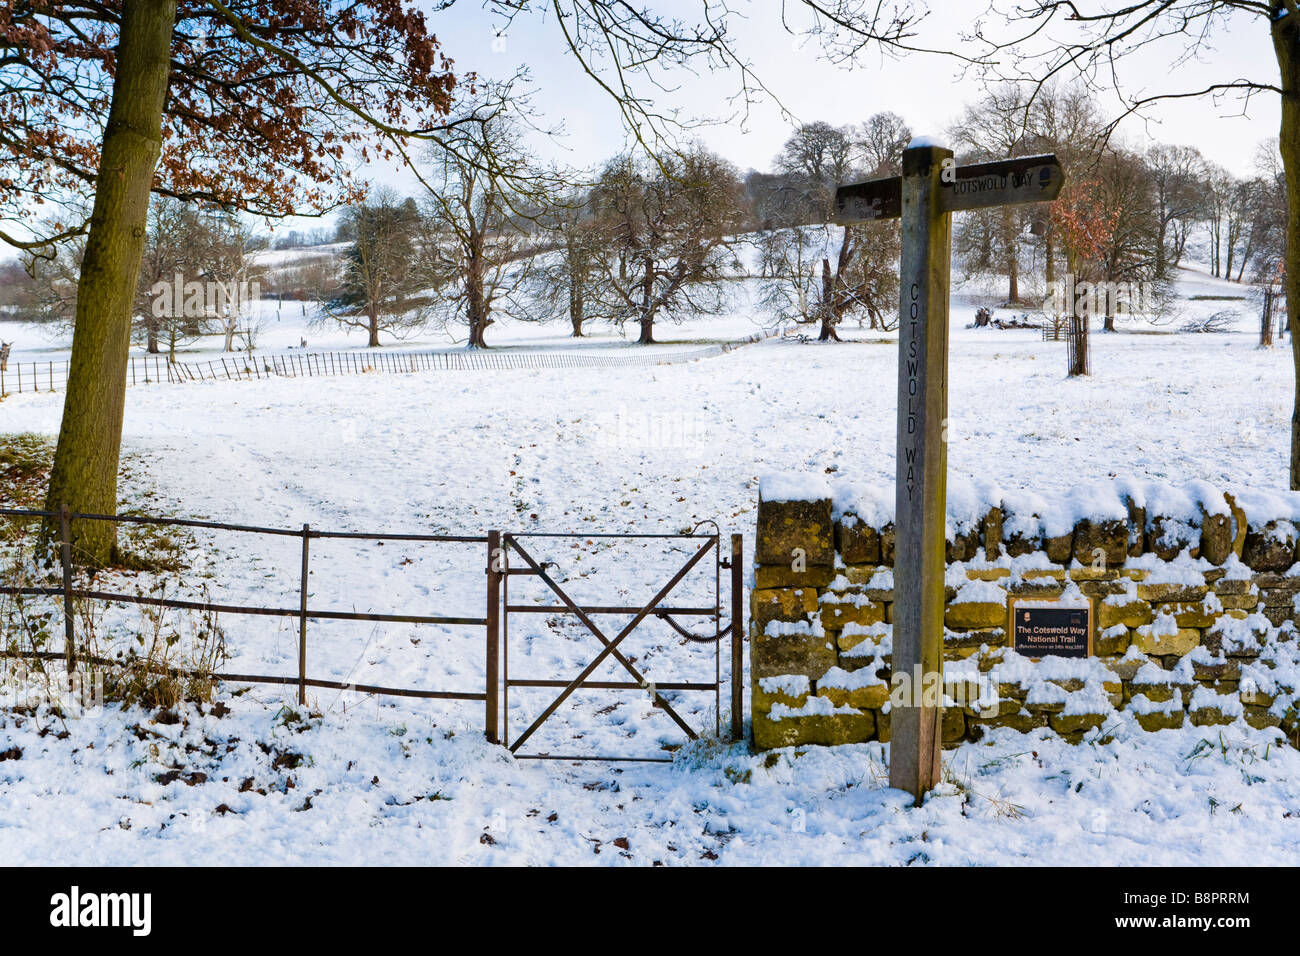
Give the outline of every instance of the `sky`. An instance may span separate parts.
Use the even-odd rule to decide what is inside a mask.
[[[808,22],[801,0],[634,0],[659,13],[696,23],[705,4],[730,6],[725,22],[733,47],[767,91],[745,110],[733,101],[742,81],[736,68],[665,76],[666,91],[642,85],[641,94],[654,93],[657,106],[713,122],[691,128],[689,135],[744,170],[767,170],[795,124],[819,120],[845,126],[885,110],[901,114],[915,133],[935,136],[940,143],[965,104],[978,100],[983,87],[977,74],[962,75],[960,60],[942,54],[913,52],[899,59],[869,48],[849,63],[828,63],[817,41],[798,34]],[[491,0],[413,0],[428,13],[428,23],[459,73],[500,79],[526,68],[539,124],[563,129],[556,137],[533,136],[529,148],[541,158],[588,170],[628,146],[627,132],[612,99],[585,74],[567,48],[551,3],[567,8],[581,0],[532,0],[531,9],[507,25]],[[1182,43],[1164,43],[1125,60],[1119,77],[1124,91],[1133,95],[1183,91],[1239,79],[1276,83],[1277,71],[1265,18],[1238,12],[1214,23],[1198,58],[1178,63]],[[1218,103],[1206,98],[1164,104],[1120,127],[1127,143],[1140,147],[1153,140],[1199,148],[1203,154],[1238,175],[1249,175],[1258,143],[1277,136],[1279,112],[1276,94],[1260,93],[1244,108],[1239,98]],[[994,33],[1007,30],[1006,17],[990,7],[1028,6],[1032,0],[932,0],[914,43],[931,49],[972,52],[965,38],[979,22]],[[362,172],[367,179],[416,196],[422,188],[408,170],[378,165]],[[333,226],[332,217],[289,219],[274,225],[274,233]],[[1120,101],[1112,93],[1101,100],[1103,114],[1115,115]],[[925,0],[883,0],[885,5],[913,2],[926,11]],[[1097,9],[1098,0],[1078,0],[1084,11]],[[1071,28],[1062,24],[1057,34],[1077,38]]]
[[[901,114],[915,132],[943,136],[965,104],[977,99],[982,89],[977,75],[962,76],[960,61],[943,55],[915,53],[896,59],[869,51],[849,64],[833,65],[821,55],[816,41],[793,35],[782,25],[782,0],[729,0],[738,12],[726,18],[735,47],[772,94],[743,112],[729,101],[741,84],[736,70],[677,76],[675,89],[657,95],[658,104],[715,120],[690,134],[743,169],[767,169],[795,123],[822,119],[837,125],[862,121],[873,113],[888,110]],[[478,0],[456,0],[449,9],[429,13],[430,24],[459,71],[502,79],[522,67],[530,72],[534,104],[546,125],[563,124],[564,134],[549,141],[538,136],[532,147],[540,156],[587,168],[627,146],[626,134],[611,100],[582,71],[565,46],[553,12],[528,13],[507,26]],[[1131,119],[1121,126],[1121,137],[1137,147],[1153,140],[1198,147],[1207,157],[1239,175],[1249,174],[1257,144],[1276,135],[1279,113],[1275,95],[1264,93],[1252,100],[1244,116],[1241,101],[1187,100],[1153,109],[1144,120]],[[1151,47],[1124,64],[1120,79],[1126,92],[1145,94],[1203,88],[1207,83],[1244,78],[1272,84],[1278,74],[1264,19],[1240,14],[1216,23],[1198,60],[1174,64],[1182,43]],[[979,20],[995,29],[1006,21],[990,11],[990,0],[935,0],[920,27],[917,44],[941,50],[971,51],[963,38]],[[656,12],[696,18],[702,0],[671,0],[648,4]],[[413,192],[414,180],[397,170],[376,168],[373,179]],[[792,24],[804,23],[799,0],[786,0],[785,9]],[[1120,101],[1111,95],[1102,99],[1103,113],[1114,116]],[[993,0],[1005,8],[1017,0]],[[1057,33],[1073,35],[1065,26]]]

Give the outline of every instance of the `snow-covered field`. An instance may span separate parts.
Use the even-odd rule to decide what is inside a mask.
[[[672,765],[517,762],[480,742],[480,704],[373,700],[326,690],[311,696],[320,717],[302,723],[280,709],[293,693],[263,686],[226,703],[232,712],[168,725],[113,711],[40,734],[51,723],[8,717],[0,742],[22,756],[0,762],[0,862],[588,862],[1285,863],[1300,847],[1300,754],[1245,726],[1145,733],[1121,724],[1110,742],[1071,748],[1049,737],[1004,732],[946,754],[950,783],[918,811],[885,785],[879,746],[757,757],[709,740],[684,749]],[[153,512],[284,527],[477,534],[487,531],[679,532],[708,519],[751,542],[760,473],[801,470],[887,484],[892,482],[896,349],[891,336],[853,331],[857,341],[832,346],[772,340],[704,361],[652,368],[448,372],[140,387],[127,393],[125,501]],[[969,289],[954,298],[949,427],[951,473],[1038,491],[1119,475],[1285,488],[1292,381],[1288,343],[1260,352],[1250,317],[1227,335],[1095,334],[1092,377],[1065,380],[1065,346],[1024,331],[967,330],[977,299]],[[484,555],[479,547],[329,542],[313,543],[312,606],[474,615],[482,608]],[[364,683],[473,690],[482,686],[481,630],[321,623],[311,625],[312,674]],[[298,542],[198,533],[186,581],[220,601],[296,605]],[[538,746],[658,754],[675,729],[643,693],[575,694]],[[569,587],[604,604],[645,602],[665,578],[677,552],[633,542],[579,561],[566,542],[539,544]],[[511,617],[511,673],[573,677],[600,647],[571,623]],[[297,635],[294,624],[247,618],[226,620],[235,671],[294,671]],[[62,395],[13,395],[0,404],[0,431],[57,434]],[[679,644],[662,623],[650,621],[634,650],[652,680],[680,665]],[[664,339],[717,340],[752,334],[755,324],[744,309],[714,322],[663,329]],[[498,340],[568,346],[557,328],[503,328]],[[511,727],[524,727],[549,697],[511,692]],[[1243,288],[1189,275],[1183,295],[1242,294]],[[713,726],[712,697],[681,696],[687,719]],[[1180,317],[1234,306],[1249,314],[1251,302],[1185,301]],[[16,352],[67,347],[18,338]]]

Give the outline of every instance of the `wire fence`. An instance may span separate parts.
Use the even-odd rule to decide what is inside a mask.
[[[488,350],[426,351],[350,351],[316,352],[297,351],[274,354],[246,353],[229,354],[209,360],[169,361],[162,355],[130,356],[126,381],[131,385],[335,376],[379,373],[402,374],[431,371],[622,368],[676,364],[714,357],[770,337],[772,333],[760,333],[735,341],[666,352],[657,351],[628,354]],[[66,390],[70,361],[12,361],[0,369],[0,395]]]

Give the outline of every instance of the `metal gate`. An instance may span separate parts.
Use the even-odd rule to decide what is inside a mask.
[[[742,685],[743,593],[741,535],[731,535],[729,554],[722,554],[723,540],[715,524],[713,533],[665,534],[579,534],[505,533],[498,558],[502,584],[502,681],[504,725],[503,743],[520,759],[639,761],[670,762],[671,756],[556,752],[555,746],[537,749],[538,732],[577,691],[593,690],[647,694],[655,715],[663,714],[686,740],[696,740],[704,730],[680,714],[684,694],[710,694],[713,698],[713,733],[722,735],[722,658],[724,639],[729,639],[732,740],[743,735]],[[575,584],[602,576],[578,572],[575,564],[592,555],[609,552],[618,542],[638,544],[644,551],[661,544],[657,557],[671,563],[671,575],[650,582],[633,575],[636,583],[655,588],[648,599],[634,598],[632,603],[597,603],[574,596]],[[556,679],[535,674],[511,675],[512,617],[516,620],[514,647],[518,663],[539,635],[586,663],[572,679]],[[655,680],[660,659],[676,654],[675,664],[703,670],[700,648],[712,650],[712,673],[706,677]],[[511,739],[511,689],[551,701],[544,707],[517,701],[528,726]],[[598,618],[627,619],[612,636],[596,622]],[[641,636],[645,660],[629,648]],[[555,558],[557,551],[572,558],[566,567]],[[545,631],[538,632],[533,622],[545,615]],[[684,594],[684,603],[668,603],[669,596]],[[597,673],[603,668],[617,672],[607,680]],[[617,702],[598,713],[609,713],[622,705]],[[724,603],[729,605],[727,621],[723,620]],[[660,642],[647,631],[653,625]],[[521,752],[531,740],[534,748]]]

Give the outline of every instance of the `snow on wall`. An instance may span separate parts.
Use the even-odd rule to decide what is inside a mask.
[[[1300,494],[1124,479],[1086,483],[1064,491],[1004,490],[992,482],[953,482],[949,490],[942,699],[944,744],[950,747],[1001,728],[1024,733],[1052,732],[1072,741],[1096,740],[1126,722],[1150,732],[1242,722],[1300,744],[1300,564],[1297,559]],[[750,627],[753,731],[758,748],[887,740],[896,690],[891,669],[894,573],[893,488],[770,475],[761,486]],[[1011,601],[1091,608],[1093,628],[1089,656],[1031,658],[1009,646]]]

